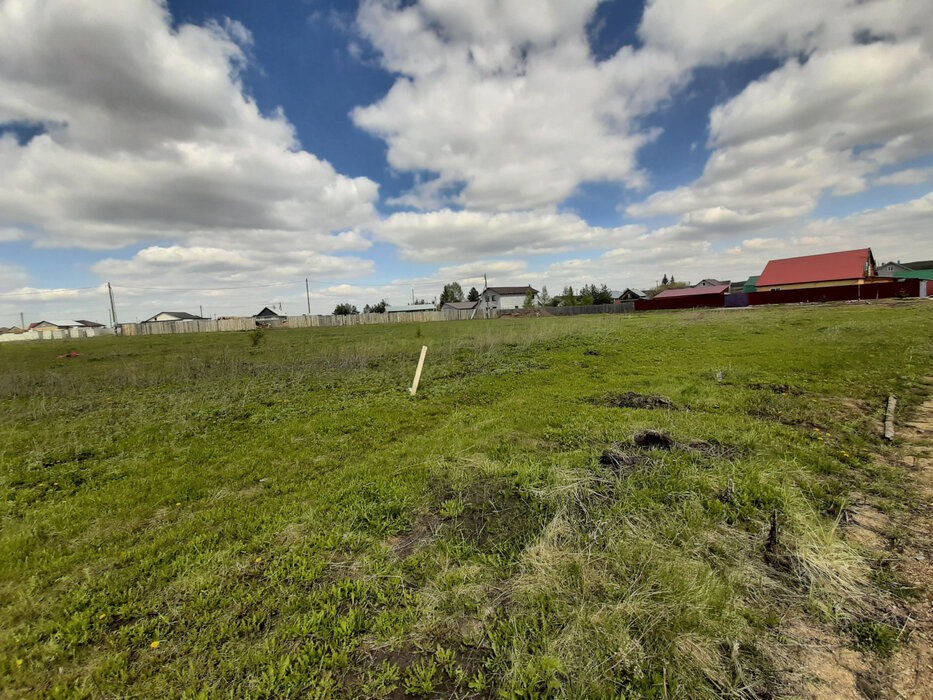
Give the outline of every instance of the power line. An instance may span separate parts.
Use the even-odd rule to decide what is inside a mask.
[[[299,284],[304,280],[294,280],[292,281],[264,284],[260,284],[236,286],[230,286],[202,288],[179,288],[153,287],[120,285],[112,285],[116,288],[138,290],[155,291],[166,291],[170,292],[177,291],[214,291],[227,290],[246,289],[263,288],[295,285]]]
[[[106,284],[107,283],[100,283],[102,284],[87,287],[77,288],[61,288],[24,292],[8,292],[0,293],[0,297],[34,296],[57,293],[91,290],[97,290],[102,291]]]

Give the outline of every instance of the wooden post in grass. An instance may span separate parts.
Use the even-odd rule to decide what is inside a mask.
[[[890,395],[887,404],[884,428],[884,438],[890,441],[894,441],[894,414],[897,401],[896,395]]]
[[[414,378],[413,384],[410,390],[411,395],[415,396],[419,383],[427,350],[427,346],[422,346],[421,352],[416,371]]]

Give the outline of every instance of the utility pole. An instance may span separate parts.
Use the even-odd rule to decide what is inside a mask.
[[[204,317],[203,312],[203,305],[199,305],[200,315],[202,318]]]
[[[415,300],[415,298],[413,286],[411,290],[412,292],[412,303],[414,306]]]
[[[310,303],[309,282],[308,277],[305,279],[306,285],[306,292],[307,308],[307,312],[310,317],[311,311]]]
[[[25,329],[24,315],[22,311],[20,314],[21,318],[21,323],[20,327],[22,330],[26,330]]]
[[[109,282],[107,284],[111,307],[112,323],[115,328],[118,324],[117,317],[115,309],[115,305],[113,293],[112,288]]]
[[[483,296],[485,307],[485,317],[488,318],[489,305],[487,292],[488,288],[488,283],[486,273],[484,273],[484,287]]]

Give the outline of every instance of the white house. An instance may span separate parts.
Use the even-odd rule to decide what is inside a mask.
[[[531,290],[533,303],[537,304],[539,291],[529,286],[520,287],[488,287],[480,294],[479,308],[510,310],[524,308],[527,291]]]

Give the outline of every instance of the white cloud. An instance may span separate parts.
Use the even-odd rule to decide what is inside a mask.
[[[933,177],[933,168],[908,168],[882,176],[875,178],[872,184],[878,186],[894,186],[918,184],[930,181]]]
[[[292,126],[280,111],[265,116],[244,92],[238,75],[249,59],[244,48],[252,41],[246,28],[233,21],[173,27],[166,7],[156,0],[125,0],[114,4],[86,0],[8,0],[0,5],[0,123],[12,121],[43,125],[46,131],[22,146],[10,133],[0,139],[0,227],[15,228],[28,224],[26,237],[41,245],[109,249],[156,240],[199,246],[235,247],[243,250],[313,248],[317,250],[362,249],[369,245],[357,235],[345,234],[334,241],[331,232],[349,229],[373,218],[378,185],[365,178],[350,178],[337,173],[330,164],[301,149]]]
[[[391,215],[374,226],[373,231],[377,238],[397,245],[405,259],[426,262],[443,262],[451,260],[475,260],[491,255],[536,255],[611,246],[628,237],[640,234],[644,228],[635,225],[615,228],[592,227],[574,214],[523,211],[496,213],[444,209],[428,213],[402,212]]]
[[[714,148],[701,177],[692,184],[653,194],[644,202],[627,207],[627,213],[637,216],[676,215],[681,219],[673,229],[683,238],[702,237],[713,239],[774,232],[795,225],[814,211],[825,192],[838,196],[856,194],[868,188],[872,177],[882,167],[933,152],[933,59],[922,39],[915,37],[896,41],[863,43],[813,52],[806,61],[793,59],[761,79],[748,85],[739,95],[711,111],[709,145]]]
[[[371,106],[356,109],[351,116],[357,125],[387,140],[389,164],[398,169],[437,173],[436,179],[423,182],[396,203],[430,209],[451,201],[471,209],[499,211],[553,207],[568,197],[584,181],[618,181],[636,189],[646,183],[636,161],[636,151],[657,134],[638,126],[637,118],[652,111],[683,75],[670,54],[625,47],[610,59],[597,64],[590,52],[585,29],[598,1],[568,3],[551,0],[505,3],[488,0],[466,3],[449,0],[427,0],[403,7],[388,0],[366,0],[361,5],[357,25],[380,53],[385,69],[402,74],[386,96]]]

